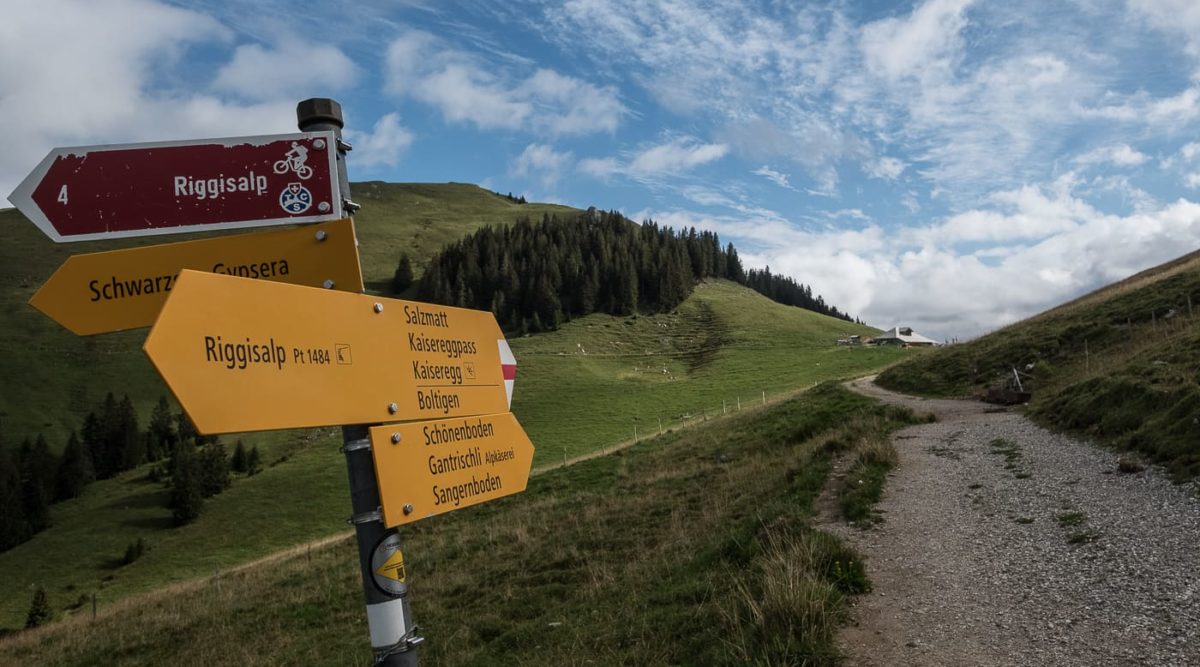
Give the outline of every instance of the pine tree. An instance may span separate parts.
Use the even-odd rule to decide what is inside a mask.
[[[392,290],[393,294],[400,294],[409,288],[414,279],[412,265],[407,253],[402,253],[396,270],[393,277],[392,286]]]
[[[254,445],[251,449],[247,458],[247,475],[252,476],[261,471],[262,465],[261,456],[257,445]]]
[[[731,242],[729,243],[726,250],[726,273],[725,277],[735,282],[742,284],[746,284],[746,277],[736,249]]]
[[[82,444],[87,453],[93,468],[93,473],[96,479],[104,479],[104,440],[103,429],[100,418],[94,411],[88,413],[82,425],[80,433]]]
[[[30,535],[36,534],[50,525],[49,507],[53,492],[56,463],[43,436],[39,435],[32,444],[27,438],[19,451],[21,482],[21,501],[24,518]]]
[[[203,502],[200,487],[198,458],[193,443],[189,441],[181,441],[175,449],[171,464],[172,472],[168,503],[171,510],[174,524],[180,526],[189,523],[199,516]]]
[[[579,283],[577,300],[577,313],[583,315],[589,314],[595,312],[597,300],[598,284],[599,283],[598,272],[594,265],[582,271],[582,277]]]
[[[248,463],[247,452],[243,443],[240,439],[236,441],[234,452],[231,457],[229,466],[232,471],[243,474],[248,471]]]
[[[118,403],[113,393],[108,391],[100,410],[98,440],[93,456],[93,460],[96,470],[98,479],[107,479],[119,472],[124,455],[120,447],[121,442]]]
[[[216,441],[208,441],[198,452],[199,491],[202,497],[207,498],[217,495],[231,485],[229,462],[223,445]]]
[[[125,395],[118,407],[117,431],[114,435],[116,450],[120,452],[120,470],[129,470],[142,464],[146,459],[145,439],[139,429],[136,411],[129,396]]]
[[[79,497],[84,489],[92,480],[93,475],[88,453],[73,430],[69,437],[58,466],[56,475],[55,494],[55,500],[64,500]]]
[[[628,315],[636,314],[639,302],[638,285],[638,279],[635,267],[631,261],[626,260],[623,264],[621,271],[621,301],[618,307],[618,314]]]
[[[490,310],[499,322],[506,311],[505,297],[502,291],[496,290],[493,294],[492,300],[490,306]]]
[[[151,415],[147,430],[147,460],[156,461],[169,456],[178,438],[175,427],[171,409],[166,397],[161,395]]]
[[[198,436],[198,432],[188,416],[183,411],[176,414],[176,430],[178,442],[189,441],[194,441]]]
[[[0,551],[6,550],[28,539],[29,534],[23,511],[21,480],[18,462],[12,451],[6,446],[0,443]]]
[[[47,623],[52,620],[52,612],[45,589],[39,583],[34,589],[25,624],[26,629],[37,627]]]
[[[537,281],[534,309],[543,330],[553,330],[559,327],[561,308],[558,295],[552,290],[549,280],[543,278]]]

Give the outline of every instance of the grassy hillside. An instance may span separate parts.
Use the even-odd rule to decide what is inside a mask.
[[[878,368],[903,356],[904,352],[892,349],[836,347],[833,341],[847,333],[874,332],[868,328],[774,303],[750,290],[727,281],[709,281],[698,286],[692,297],[673,313],[638,317],[589,316],[554,332],[520,339],[513,344],[519,365],[513,408],[538,446],[539,463],[573,456],[595,447],[594,443],[633,439],[635,426],[641,437],[669,428],[735,411],[738,405],[748,405],[831,378],[850,376],[870,368]]]
[[[1200,252],[1191,254],[965,344],[936,350],[888,370],[880,376],[880,383],[891,388],[930,395],[971,395],[1018,369],[1033,395],[1029,413],[1048,426],[1095,438],[1099,442],[1137,451],[1164,465],[1179,479],[1200,476],[1200,428],[1194,416],[1200,411],[1200,294]]]
[[[663,435],[620,452],[539,475],[523,494],[458,513],[429,519],[404,529],[413,614],[427,640],[421,647],[423,665],[704,664],[834,664],[833,632],[844,613],[846,597],[868,588],[858,556],[835,538],[811,528],[812,503],[829,470],[831,451],[867,446],[912,417],[832,386],[824,386],[799,398]],[[0,641],[0,663],[51,665],[150,665],[172,660],[204,665],[370,665],[370,654],[353,542],[342,540],[312,550],[292,552],[261,566],[210,576],[102,609],[95,622],[86,606],[64,622]]]
[[[836,348],[833,339],[870,329],[777,304],[729,282],[701,285],[675,314],[624,318],[596,315],[570,322],[558,332],[510,341],[519,363],[514,409],[538,448],[535,466],[544,466],[633,439],[635,425],[640,436],[714,417],[755,403],[767,402],[820,381],[869,371],[902,357],[902,351]],[[170,529],[164,488],[147,480],[145,468],[92,485],[81,499],[55,505],[52,514],[54,527],[0,557],[0,628],[23,623],[30,584],[44,583],[59,610],[98,590],[102,604],[257,558],[294,544],[340,532],[349,505],[338,433],[327,430],[258,434],[245,439],[260,445],[268,468],[256,477],[237,480],[232,488],[212,501],[196,524]],[[6,438],[43,427],[57,448],[69,429],[110,390],[133,396],[145,424],[153,400],[167,392],[140,352],[144,331],[79,340],[23,303],[68,252],[95,250],[95,245],[50,246],[32,226],[11,212],[0,213],[0,221],[16,240],[17,250],[4,246],[0,271],[10,272],[9,285],[26,287],[1,293],[5,323],[14,333],[3,341],[21,354],[9,355],[0,396]],[[376,196],[391,203],[372,204],[370,183],[354,187],[365,208],[358,222],[366,275],[389,276],[401,248],[421,247],[424,253],[440,242],[431,231],[418,235],[411,208],[432,216],[477,216],[477,220],[452,223],[466,226],[485,223],[482,211],[492,202],[499,217],[549,209],[535,205],[520,206],[472,186],[378,185]],[[131,566],[118,565],[126,546],[140,537],[149,542],[150,552]]]

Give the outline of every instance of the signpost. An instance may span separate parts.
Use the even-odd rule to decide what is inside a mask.
[[[30,304],[77,335],[83,336],[151,326],[183,268],[361,293],[363,287],[353,224],[348,218],[311,226],[71,256],[30,299]]]
[[[410,523],[438,514],[460,509],[525,491],[534,453],[533,445],[513,415],[507,413],[456,419],[381,425],[370,429],[372,449],[381,496],[384,525],[390,527]]]
[[[183,270],[145,343],[146,352],[200,432],[205,434],[469,416],[508,411],[509,403],[501,352],[509,347],[492,313]]]
[[[353,223],[342,216],[359,208],[349,197],[340,104],[317,97],[298,104],[297,114],[302,134],[54,149],[8,198],[54,241],[76,241],[298,223],[323,223],[313,226],[70,257],[30,301],[32,305],[80,336],[153,325],[143,348],[201,434],[342,425],[367,618],[376,666],[415,667],[420,642],[407,597],[408,576],[397,526],[525,490],[534,447],[509,409],[517,364],[492,313],[363,295]]]
[[[53,149],[11,194],[8,199],[55,242],[88,240],[335,220],[344,217],[339,181],[336,135],[330,131],[295,134],[186,141],[61,148]]]

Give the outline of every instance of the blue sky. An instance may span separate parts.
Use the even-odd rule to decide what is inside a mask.
[[[51,147],[293,132],[295,102],[311,96],[334,97],[345,109],[352,180],[469,182],[536,200],[620,210],[633,219],[714,230],[738,247],[746,264],[792,275],[837,306],[883,329],[902,323],[937,339],[977,335],[1200,247],[1200,2],[1185,0],[726,2],[599,0],[559,2],[276,1],[0,0],[0,116],[7,122],[6,150],[0,153],[0,192],[8,193]]]

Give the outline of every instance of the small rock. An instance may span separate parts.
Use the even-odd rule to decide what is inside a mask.
[[[1119,471],[1125,473],[1135,473],[1143,471],[1145,467],[1140,458],[1132,454],[1123,454],[1118,458],[1117,465]]]

